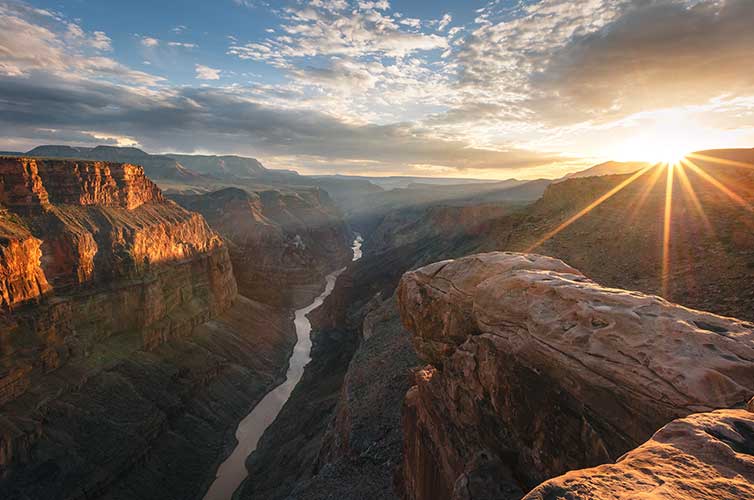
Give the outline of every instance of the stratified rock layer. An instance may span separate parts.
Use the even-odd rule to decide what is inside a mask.
[[[674,305],[654,296],[601,287],[559,260],[534,255],[493,253],[434,264],[405,275],[399,288],[399,304],[405,327],[414,333],[414,342],[420,356],[432,364],[417,374],[417,384],[407,394],[404,412],[404,487],[407,498],[479,498],[475,491],[494,492],[494,498],[520,498],[523,491],[564,472],[611,462],[648,439],[655,431],[672,420],[693,413],[743,405],[754,392],[754,325]]]
[[[79,388],[92,376],[116,362],[126,351],[102,349],[109,339],[123,334],[133,349],[154,350],[170,339],[186,338],[200,325],[228,310],[238,295],[226,246],[201,217],[165,199],[156,185],[146,178],[140,166],[89,161],[46,160],[25,158],[0,158],[0,400],[4,416],[0,431],[0,473],[29,460],[33,443],[41,436],[50,419],[44,409]]]

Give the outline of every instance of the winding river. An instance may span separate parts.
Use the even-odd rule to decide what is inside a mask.
[[[337,278],[346,268],[330,273],[326,278],[325,290],[310,305],[295,311],[295,328],[297,335],[297,341],[290,359],[285,381],[267,394],[239,424],[236,433],[237,445],[233,452],[218,468],[215,479],[203,500],[229,500],[248,474],[245,464],[246,459],[256,448],[259,440],[266,429],[276,418],[302,376],[306,365],[311,359],[310,354],[312,345],[311,338],[311,324],[306,316],[312,311],[320,306],[333,290]],[[352,245],[353,261],[359,260],[362,255],[362,239],[359,235]]]

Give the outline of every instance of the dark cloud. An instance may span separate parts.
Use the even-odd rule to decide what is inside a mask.
[[[546,65],[541,70],[532,73],[529,80],[535,97],[528,103],[542,116],[558,122],[595,118],[604,119],[655,108],[704,103],[715,97],[749,95],[754,94],[754,73],[749,66],[754,49],[754,2],[750,0],[702,1],[690,6],[682,1],[636,1],[622,15],[596,32],[574,38],[551,54]]]
[[[499,151],[469,147],[466,142],[438,139],[410,124],[376,125],[352,125],[322,113],[269,107],[249,100],[231,90],[212,88],[181,88],[157,92],[147,91],[95,81],[70,81],[47,74],[34,74],[28,78],[0,77],[0,132],[7,137],[40,137],[40,130],[55,130],[58,136],[81,137],[78,131],[92,131],[101,136],[118,136],[132,138],[149,150],[205,150],[281,156],[302,155],[324,159],[350,160],[400,165],[421,164],[459,168],[522,168],[563,161],[556,155],[516,150]]]

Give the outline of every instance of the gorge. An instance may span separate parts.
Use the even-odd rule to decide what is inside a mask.
[[[754,0],[0,0],[0,500],[754,500],[754,35]]]
[[[0,497],[23,499],[200,499],[533,499],[628,498],[658,489],[669,498],[749,498],[754,475],[751,455],[754,425],[746,404],[754,393],[754,350],[750,287],[752,213],[691,170],[686,175],[705,217],[683,190],[669,205],[676,215],[670,271],[685,277],[691,268],[697,281],[662,285],[662,212],[667,209],[662,166],[626,174],[567,178],[541,189],[540,185],[401,187],[370,196],[371,211],[353,206],[359,195],[336,198],[304,179],[271,186],[256,179],[198,182],[164,192],[134,164],[8,156],[0,160],[2,343]],[[728,166],[714,174],[749,200],[754,188],[751,168]],[[705,221],[714,221],[717,239],[702,247],[685,244],[706,230]],[[714,152],[721,160],[741,162],[750,151]],[[651,295],[663,292],[681,305]],[[603,200],[586,213],[583,209],[594,199]],[[618,223],[629,212],[631,225]]]
[[[345,267],[326,276],[324,291],[309,305],[295,311],[295,325],[297,341],[289,361],[285,381],[266,395],[240,423],[236,432],[237,445],[233,452],[219,467],[216,478],[204,498],[206,500],[220,500],[230,498],[247,476],[245,461],[255,450],[258,442],[263,433],[275,419],[301,378],[305,367],[311,359],[311,323],[307,317],[309,313],[320,307],[332,291],[338,277],[345,269]],[[361,259],[361,247],[363,240],[359,235],[353,244],[353,262]]]

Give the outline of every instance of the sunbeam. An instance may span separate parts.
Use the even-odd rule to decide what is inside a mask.
[[[754,212],[754,208],[752,205],[731,189],[715,178],[710,174],[687,158],[681,161],[682,163],[690,168],[699,175],[706,181],[718,189],[736,203],[748,210]]]
[[[667,298],[669,289],[670,255],[672,212],[673,189],[675,166],[674,162],[666,165],[667,175],[665,197],[664,219],[663,232],[662,255],[662,272],[661,277],[662,295]]]
[[[548,233],[534,244],[525,250],[526,253],[531,252],[584,216],[632,183],[654,166],[647,166],[633,174],[633,175],[616,186],[601,196],[579,212]]]
[[[635,221],[650,194],[656,185],[662,175],[663,171],[660,164],[651,167],[655,170],[651,175],[650,179],[646,186],[642,190],[635,204],[630,208],[631,212],[628,218],[629,222]]]
[[[747,163],[743,162],[710,156],[698,153],[691,153],[686,155],[685,159],[691,158],[727,166],[730,166],[742,168],[754,169],[754,164]]]
[[[704,226],[708,233],[714,235],[715,232],[713,227],[707,216],[695,190],[692,185],[685,171],[684,164],[680,163],[676,165],[677,173],[684,191],[690,199],[697,213],[702,220]]]

